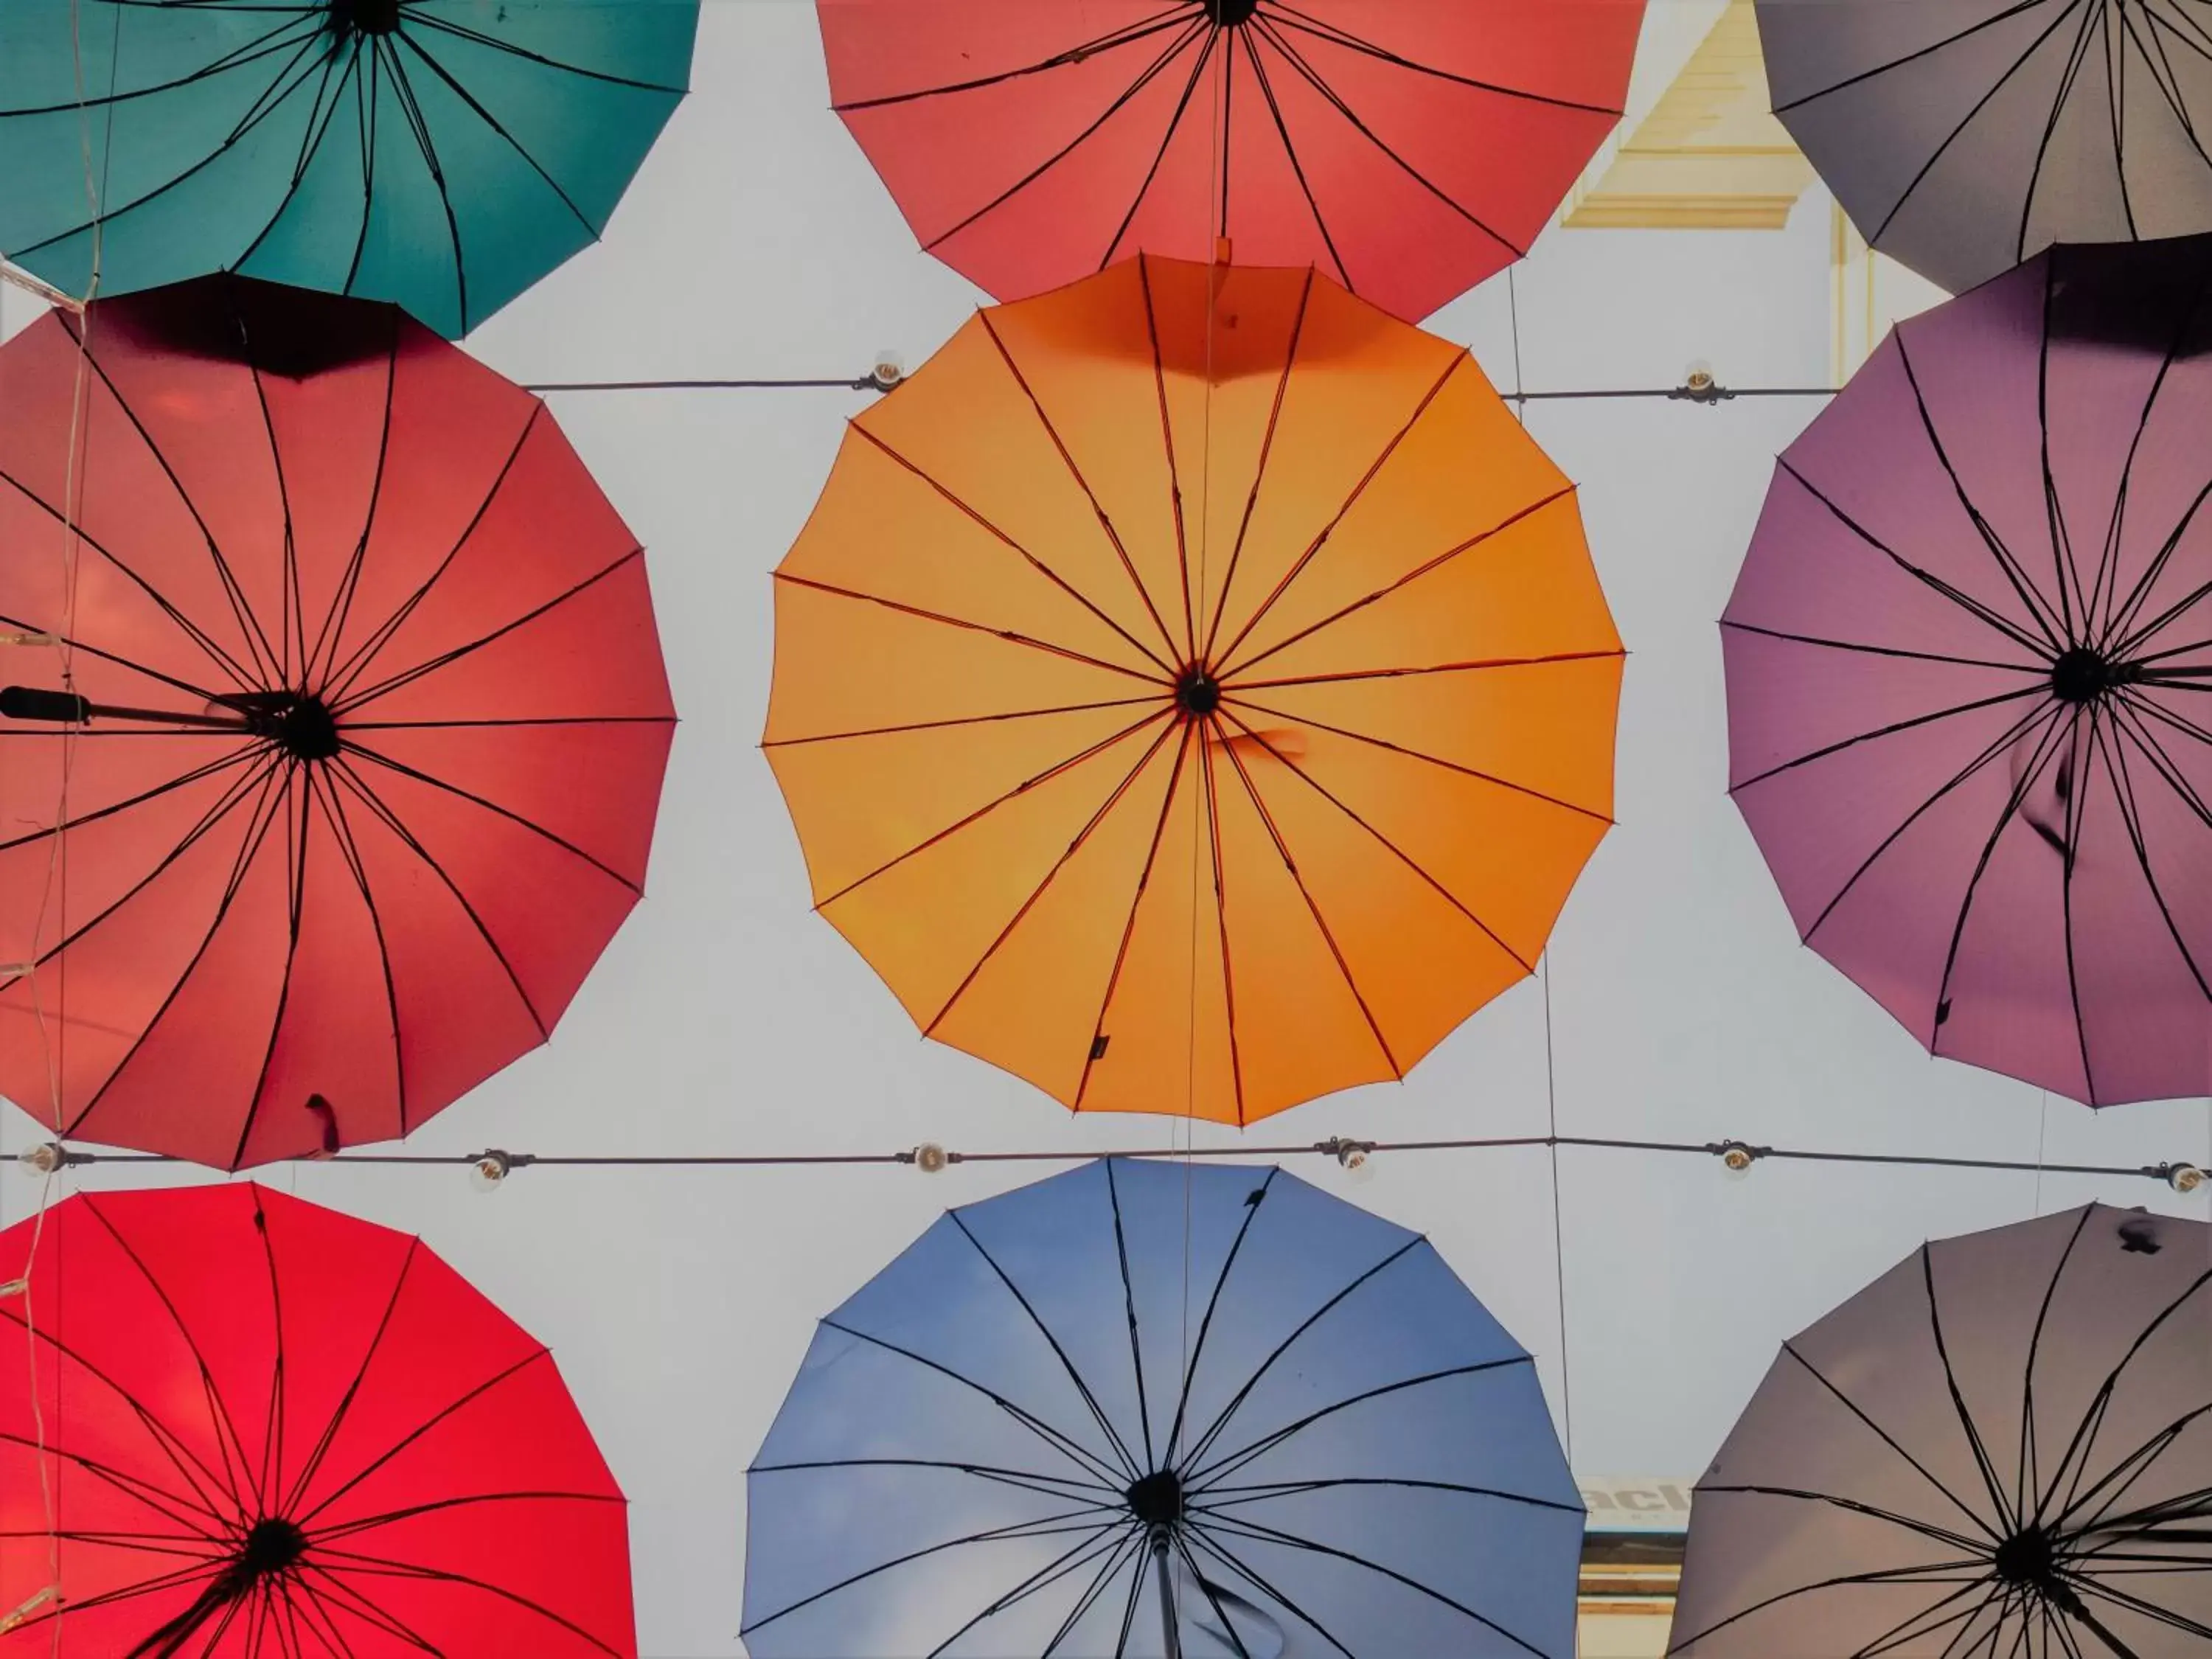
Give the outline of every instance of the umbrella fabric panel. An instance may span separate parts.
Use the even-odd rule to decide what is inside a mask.
[[[1373,1648],[1382,1631],[1417,1632],[1431,1651],[1483,1654],[1568,1651],[1581,1505],[1554,1441],[1529,1359],[1418,1237],[1273,1170],[1103,1162],[951,1213],[824,1322],[751,1472],[746,1641],[757,1654],[1159,1650],[1158,1571],[1129,1496],[1154,1471],[1172,1470],[1188,1513],[1168,1559],[1188,1653],[1245,1650],[1291,1655]]]
[[[1030,302],[987,311],[849,432],[828,489],[778,574],[778,665],[764,742],[801,832],[817,908],[870,958],[924,1032],[1006,1066],[1079,1108],[1187,1111],[1240,1122],[1338,1087],[1401,1074],[1478,1006],[1529,971],[1577,872],[1608,824],[1620,647],[1588,560],[1570,485],[1521,430],[1462,350],[1393,322],[1314,272],[1183,265],[1146,258]],[[1197,716],[1178,702],[1193,676],[1213,701]]]
[[[1245,264],[1313,266],[1398,317],[1417,320],[1522,253],[1619,115],[1643,9],[1634,0],[1566,0],[1539,9],[1493,0],[1316,0],[1305,4],[1110,3],[1054,9],[995,0],[921,6],[897,0],[823,0],[819,7],[834,100],[925,247],[1002,301],[1036,295],[1139,252],[1203,260],[1224,235]]]
[[[61,1611],[36,1613],[0,1640],[0,1653],[117,1656],[189,1629],[186,1650],[226,1656],[268,1651],[392,1656],[424,1649],[610,1655],[633,1652],[623,1499],[544,1352],[417,1242],[249,1185],[76,1198],[0,1236],[0,1271],[33,1273],[36,1337],[29,1338],[42,1422],[33,1416],[29,1374],[19,1365],[0,1386],[0,1589],[11,1608],[53,1580],[48,1550],[58,1559]],[[254,1532],[274,1520],[295,1529],[301,1549],[290,1566],[222,1593]],[[21,1298],[0,1305],[0,1317],[21,1342],[27,1322]],[[62,1531],[51,1546],[42,1480]]]
[[[1732,787],[1802,933],[1931,1048],[2097,1103],[2197,1092],[2209,1070],[2201,1028],[2212,899],[2191,850],[2203,832],[2198,648],[2212,548],[2199,433],[2212,384],[2212,239],[2058,251],[1901,327],[1781,460],[1723,627],[1730,699]]]
[[[67,636],[73,690],[97,705],[211,720],[219,730],[100,715],[82,730],[9,720],[1,784],[20,830],[0,850],[3,957],[42,966],[0,987],[0,1089],[64,1131],[229,1166],[401,1133],[545,1036],[639,893],[672,720],[640,550],[539,403],[384,308],[224,278],[99,306],[91,315],[77,477],[80,542],[65,559],[69,422],[81,349],[75,324],[54,316],[9,343],[6,366],[19,418],[0,434],[0,519],[27,553],[0,574],[0,608],[12,625]],[[333,710],[335,753],[303,758],[240,729],[240,700],[275,696]],[[56,676],[58,654],[18,653],[17,673]],[[65,818],[71,857],[57,866],[51,825]]]
[[[1936,0],[1907,7],[1867,0],[1761,0],[1758,17],[1774,109],[1869,242],[1953,292],[1962,292],[2054,244],[2164,238],[2212,229],[2212,165],[2195,136],[2212,111],[2212,59],[2202,19],[2185,0],[2138,0],[2135,5],[2075,4],[2069,0]]]
[[[2212,1628],[2203,1519],[2212,1489],[2212,1231],[2198,1224],[2094,1206],[1926,1247],[1787,1345],[1701,1485],[1675,1627],[1678,1652],[1706,1656],[1773,1652],[1777,1643],[1818,1632],[1820,1654],[1879,1650],[1930,1655],[1977,1643],[2063,1645],[2055,1624],[2081,1652],[2105,1651],[2098,1626],[2144,1657],[2193,1651]]]
[[[459,336],[603,233],[617,199],[686,88],[696,18],[696,0],[643,0],[617,7],[559,0],[357,0],[347,5],[245,3],[149,8],[100,0],[76,18],[66,0],[33,0],[0,21],[0,133],[20,163],[0,185],[0,248],[70,294],[88,292],[96,247],[87,168],[95,181],[100,291],[116,295],[223,270],[398,302],[440,332]]]

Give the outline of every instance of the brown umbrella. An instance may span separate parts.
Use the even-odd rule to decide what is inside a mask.
[[[1698,1487],[1671,1650],[1698,1659],[2155,1659],[2203,1655],[2212,1642],[2212,1226],[2096,1206],[1927,1245],[1788,1343]]]

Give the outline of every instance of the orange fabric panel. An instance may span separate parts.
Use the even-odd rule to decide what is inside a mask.
[[[1212,268],[1145,258],[1036,300],[988,310],[855,425],[816,512],[778,574],[776,676],[765,744],[805,846],[817,905],[884,978],[925,1032],[1019,1074],[1076,1109],[1160,1111],[1243,1124],[1334,1090],[1400,1076],[1471,1012],[1531,969],[1578,873],[1610,822],[1621,647],[1591,566],[1571,485],[1522,430],[1463,350],[1389,319],[1312,270]]]

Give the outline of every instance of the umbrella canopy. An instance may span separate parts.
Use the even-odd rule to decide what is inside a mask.
[[[449,337],[466,331],[600,234],[624,189],[687,87],[698,0],[202,0],[150,6],[143,0],[8,0],[0,26],[0,252],[70,295],[117,295],[222,270],[396,302]]]
[[[1178,1113],[1242,1123],[1341,1086],[1397,1076],[1487,999],[1529,972],[1574,878],[1607,825],[1620,649],[1584,544],[1571,486],[1519,428],[1465,350],[1394,321],[1316,273],[1184,264],[1144,258],[1037,300],[981,313],[913,378],[854,422],[812,520],[777,572],[776,665],[765,742],[805,845],[817,908],[871,960],[925,1032],[1026,1077],[1073,1108]]]
[[[1139,252],[1205,259],[1225,236],[1240,260],[1260,265],[1313,265],[1394,315],[1417,321],[1523,253],[1619,117],[1640,26],[1644,0],[1091,0],[1080,7],[1012,0],[817,0],[834,101],[927,249],[1002,301],[1030,297]]]
[[[1672,1648],[1692,1659],[1998,1655],[2032,1659],[2183,1659],[2212,1643],[2212,1226],[2096,1206],[1927,1245],[1786,1345],[1696,1491]]]
[[[11,1358],[0,1370],[0,1659],[416,1659],[428,1653],[634,1659],[625,1504],[548,1352],[416,1240],[253,1185],[240,1185],[76,1196],[0,1234],[0,1282],[29,1278],[29,1289],[0,1297],[0,1328]]]
[[[233,1167],[403,1134],[544,1037],[640,892],[672,721],[641,551],[540,403],[386,307],[220,277],[43,319],[0,352],[0,629],[59,643],[1,647],[0,964],[0,1091],[59,1133]]]
[[[1186,1656],[1186,1659],[1307,1659],[1324,1655],[1571,1656],[1583,1512],[1529,1360],[1424,1240],[1272,1168],[1104,1160],[948,1214],[822,1323],[749,1476],[744,1643],[756,1659],[946,1655]]]
[[[2212,229],[2212,165],[2201,137],[2212,121],[2212,29],[2196,0],[1758,0],[1757,15],[1774,111],[1870,244],[1954,293],[1996,276],[2055,242],[2099,242],[2172,236]]]
[[[2212,236],[2166,244],[2053,249],[2009,276],[1899,326],[1838,398],[1784,454],[1724,620],[1734,791],[1802,935],[1932,1049],[2095,1104],[2212,1092],[2207,977],[2212,961],[2212,738],[2204,698],[2212,680]]]

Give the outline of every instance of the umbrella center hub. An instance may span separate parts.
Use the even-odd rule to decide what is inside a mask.
[[[2058,1586],[2056,1551],[2051,1535],[2039,1526],[2031,1526],[1999,1543],[1993,1562],[1997,1577],[2006,1584],[2048,1591]]]
[[[1219,683],[1204,664],[1193,664],[1183,670],[1176,681],[1174,694],[1176,705],[1185,716],[1193,719],[1203,719],[1214,714],[1219,707],[1222,693]]]
[[[1184,1498],[1181,1482],[1173,1471],[1163,1469],[1143,1476],[1126,1490],[1125,1497],[1133,1516],[1150,1531],[1165,1531],[1179,1524],[1184,1515]]]
[[[2118,663],[2093,648],[2076,646],[2065,651],[2051,666],[2051,683],[2054,694],[2061,701],[2077,705],[2094,702],[2118,685],[2133,678],[2127,665]]]
[[[336,718],[326,704],[312,694],[283,692],[257,698],[246,718],[252,730],[293,757],[305,762],[332,759],[340,752],[341,742]]]
[[[355,33],[381,35],[395,33],[400,22],[401,0],[327,0],[332,26],[340,34]]]
[[[294,1522],[280,1517],[269,1517],[258,1522],[246,1534],[240,1557],[240,1565],[248,1576],[258,1577],[280,1573],[295,1565],[305,1553],[308,1544],[304,1534]]]
[[[1205,11],[1212,23],[1218,27],[1234,27],[1246,23],[1257,10],[1258,0],[1202,0]]]

